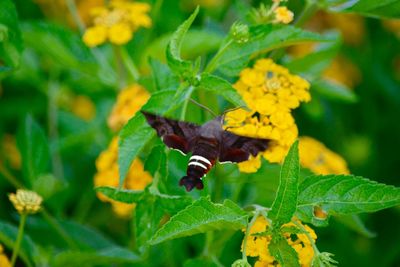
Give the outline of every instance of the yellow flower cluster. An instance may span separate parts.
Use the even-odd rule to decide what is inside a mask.
[[[299,148],[300,162],[302,166],[308,168],[313,172],[317,174],[349,174],[349,171],[346,162],[342,157],[328,149],[325,145],[318,141],[310,137],[303,136],[299,138]]]
[[[6,133],[3,137],[1,145],[1,149],[0,150],[3,157],[4,155],[4,160],[9,163],[10,167],[14,169],[19,170],[21,167],[21,156],[16,144],[16,140],[14,136],[7,134]],[[1,161],[2,157],[0,157]]]
[[[244,136],[263,138],[272,140],[268,149],[262,154],[268,161],[276,163],[282,161],[292,143],[294,142],[298,135],[298,130],[290,110],[297,108],[301,102],[308,102],[311,98],[309,91],[310,84],[299,76],[291,74],[286,68],[276,64],[270,59],[260,59],[255,64],[253,68],[246,68],[240,74],[240,79],[234,84],[234,88],[240,93],[250,110],[238,109],[230,112],[226,114],[225,129]],[[239,167],[242,172],[255,172],[259,167],[261,163],[260,154],[246,162],[240,163]]]
[[[259,257],[254,266],[255,267],[280,266],[275,264],[276,262],[275,258],[269,253],[268,246],[271,241],[272,237],[269,235],[258,236],[253,234],[266,232],[270,226],[270,224],[263,216],[259,216],[250,230],[246,243],[246,255],[252,257]],[[310,266],[314,255],[314,251],[311,242],[306,234],[295,234],[285,233],[284,235],[290,246],[292,246],[298,254],[300,265],[303,267]],[[313,229],[306,225],[303,226],[314,241],[318,238],[317,237]],[[289,223],[282,226],[283,227],[296,227],[295,223]],[[243,249],[243,243],[242,245],[242,251]]]
[[[91,121],[94,117],[96,112],[96,108],[94,104],[90,98],[86,96],[82,95],[78,95],[72,99],[70,107],[72,113],[74,114],[78,117],[86,121]]]
[[[150,96],[148,92],[141,86],[137,84],[130,86],[121,91],[117,98],[117,102],[116,102],[110,115],[108,118],[108,126],[115,131],[118,131],[142,106],[146,103]]]
[[[4,254],[4,250],[2,245],[0,243],[0,266],[3,267],[11,267],[11,264],[7,256],[7,255]]]
[[[35,192],[27,190],[22,189],[18,189],[15,195],[14,193],[9,194],[9,199],[12,203],[16,210],[21,214],[33,214],[39,211],[41,207],[41,204],[43,200],[42,197]]]
[[[97,7],[92,10],[93,20],[93,26],[88,28],[84,34],[83,39],[84,42],[87,46],[92,47],[97,46],[107,41],[107,40],[116,45],[123,45],[130,41],[133,37],[133,33],[137,31],[141,27],[145,27],[147,28],[151,26],[151,19],[147,14],[150,9],[150,5],[146,3],[134,2],[123,0],[111,0],[107,6]]]
[[[286,6],[279,6],[274,10],[275,18],[275,22],[278,23],[288,24],[293,21],[294,13],[288,9],[287,8]]]
[[[119,183],[119,175],[117,159],[118,155],[118,138],[114,136],[107,150],[103,151],[96,160],[96,166],[97,172],[94,177],[94,183],[95,187],[104,186],[117,187]],[[135,159],[130,168],[123,186],[124,189],[139,190],[143,189],[152,182],[152,178],[150,174],[144,170],[143,164],[139,159]],[[111,202],[114,212],[121,217],[128,217],[131,213],[135,206],[134,204],[127,204],[115,201],[108,198],[99,192],[98,194],[99,199],[106,202]]]

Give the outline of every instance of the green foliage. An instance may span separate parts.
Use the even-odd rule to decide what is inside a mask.
[[[37,248],[29,236],[25,235],[23,238],[20,251],[19,250],[19,255],[24,263],[29,267],[34,266],[33,263],[38,254]],[[16,239],[18,230],[17,227],[5,222],[0,221],[0,242],[9,248],[12,248]]]
[[[107,187],[103,186],[105,187],[99,187],[95,188],[96,191],[103,194],[108,197],[112,199],[120,202],[127,203],[129,204],[138,202],[143,195],[143,190],[135,190],[119,189],[111,187]]]
[[[48,142],[41,127],[35,122],[31,115],[27,115],[22,122],[18,134],[18,138],[17,140],[22,159],[22,164],[24,175],[25,181],[29,187],[32,187],[35,181],[40,175],[45,173],[48,171],[49,161],[50,159]]]
[[[198,85],[198,88],[202,90],[215,93],[222,96],[227,100],[236,106],[246,106],[246,105],[237,91],[233,88],[229,82],[223,79],[216,76],[205,73],[202,73],[200,81]]]
[[[273,237],[270,244],[269,243],[268,249],[271,255],[279,262],[281,266],[286,267],[293,267],[300,266],[297,253],[296,252],[288,243],[286,239],[282,236],[273,236]]]
[[[250,27],[249,33],[250,33],[249,41],[245,43],[238,43],[232,42],[224,51],[224,52],[217,62],[216,69],[228,76],[235,76],[243,69],[247,66],[251,58],[257,55],[279,48],[305,42],[316,41],[329,41],[329,39],[321,35],[303,30],[292,26],[273,25],[269,24],[270,25],[259,25]]]
[[[175,215],[164,225],[157,231],[150,241],[151,244],[156,244],[168,240],[191,235],[202,233],[213,230],[234,229],[240,229],[246,226],[247,214],[240,209],[236,204],[229,200],[225,200],[223,204],[216,204],[211,202],[206,198],[202,197]]]
[[[139,261],[140,257],[128,249],[115,247],[111,247],[96,251],[67,251],[56,254],[54,258],[51,262],[51,266],[59,267],[66,266],[89,266],[108,265],[112,265],[126,263],[134,263]]]
[[[184,38],[186,33],[190,27],[199,12],[198,6],[191,16],[184,22],[178,28],[172,36],[170,42],[167,47],[166,52],[167,61],[169,66],[174,73],[180,76],[187,78],[193,75],[193,66],[191,62],[186,60],[181,59],[180,53],[182,44]]]
[[[271,210],[268,215],[271,220],[272,218],[275,227],[279,228],[282,225],[290,221],[292,217],[296,210],[298,191],[299,165],[298,141],[296,141],[291,147],[285,159],[281,169],[280,177],[280,181],[276,197],[272,205]]]
[[[333,81],[325,80],[315,80],[312,86],[312,88],[314,91],[319,93],[320,95],[332,100],[343,102],[353,103],[357,101],[357,97],[353,91],[345,86]]]
[[[318,176],[319,175],[306,178],[299,186],[299,191],[297,211],[297,216],[302,220],[306,222],[310,222],[316,225],[327,225],[328,221],[319,219],[314,216],[314,207],[321,207],[328,215],[343,214],[355,214],[363,212],[374,212],[383,209],[399,205],[400,201],[400,188],[378,183],[364,178],[351,175],[334,175]]]
[[[0,77],[2,77],[2,72],[11,70],[17,67],[20,63],[20,59],[23,46],[22,42],[21,33],[19,28],[17,14],[14,3],[10,0],[1,0],[0,3],[1,8],[0,11],[0,73]]]
[[[345,2],[341,1],[337,1],[338,5],[331,8],[332,10],[342,12],[347,12],[358,13],[365,16],[369,16],[377,18],[381,17],[396,18],[400,18],[400,2],[393,0],[373,1],[375,0],[362,0],[364,1],[351,2],[350,5]],[[326,2],[332,5],[331,4],[333,3]]]

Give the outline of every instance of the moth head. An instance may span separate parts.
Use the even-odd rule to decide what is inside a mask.
[[[191,176],[185,176],[181,178],[179,184],[181,186],[185,186],[187,192],[191,191],[194,187],[195,187],[200,190],[204,188],[204,186],[202,181],[200,178],[196,178]]]

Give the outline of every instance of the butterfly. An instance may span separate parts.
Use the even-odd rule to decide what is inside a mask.
[[[255,156],[260,152],[265,151],[268,147],[270,140],[240,136],[223,129],[223,116],[218,116],[214,119],[202,125],[169,119],[149,112],[142,111],[149,125],[156,130],[158,136],[160,137],[167,147],[178,150],[184,154],[192,153],[187,168],[187,174],[180,179],[179,186],[185,186],[187,191],[191,191],[194,187],[200,190],[204,187],[202,179],[210,170],[215,164],[217,160],[221,163],[233,162],[237,163],[245,161],[249,159],[250,155]]]

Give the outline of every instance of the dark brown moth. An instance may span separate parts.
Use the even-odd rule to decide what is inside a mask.
[[[248,160],[251,155],[256,156],[258,153],[266,150],[270,140],[253,138],[236,135],[223,129],[223,116],[219,116],[201,126],[191,123],[169,119],[157,115],[142,111],[149,125],[155,129],[158,135],[169,148],[176,149],[185,154],[192,153],[187,169],[187,175],[180,179],[179,185],[185,186],[186,190],[190,191],[195,187],[198,189],[203,189],[202,177],[213,167],[218,159],[220,163],[233,162],[240,162]]]

